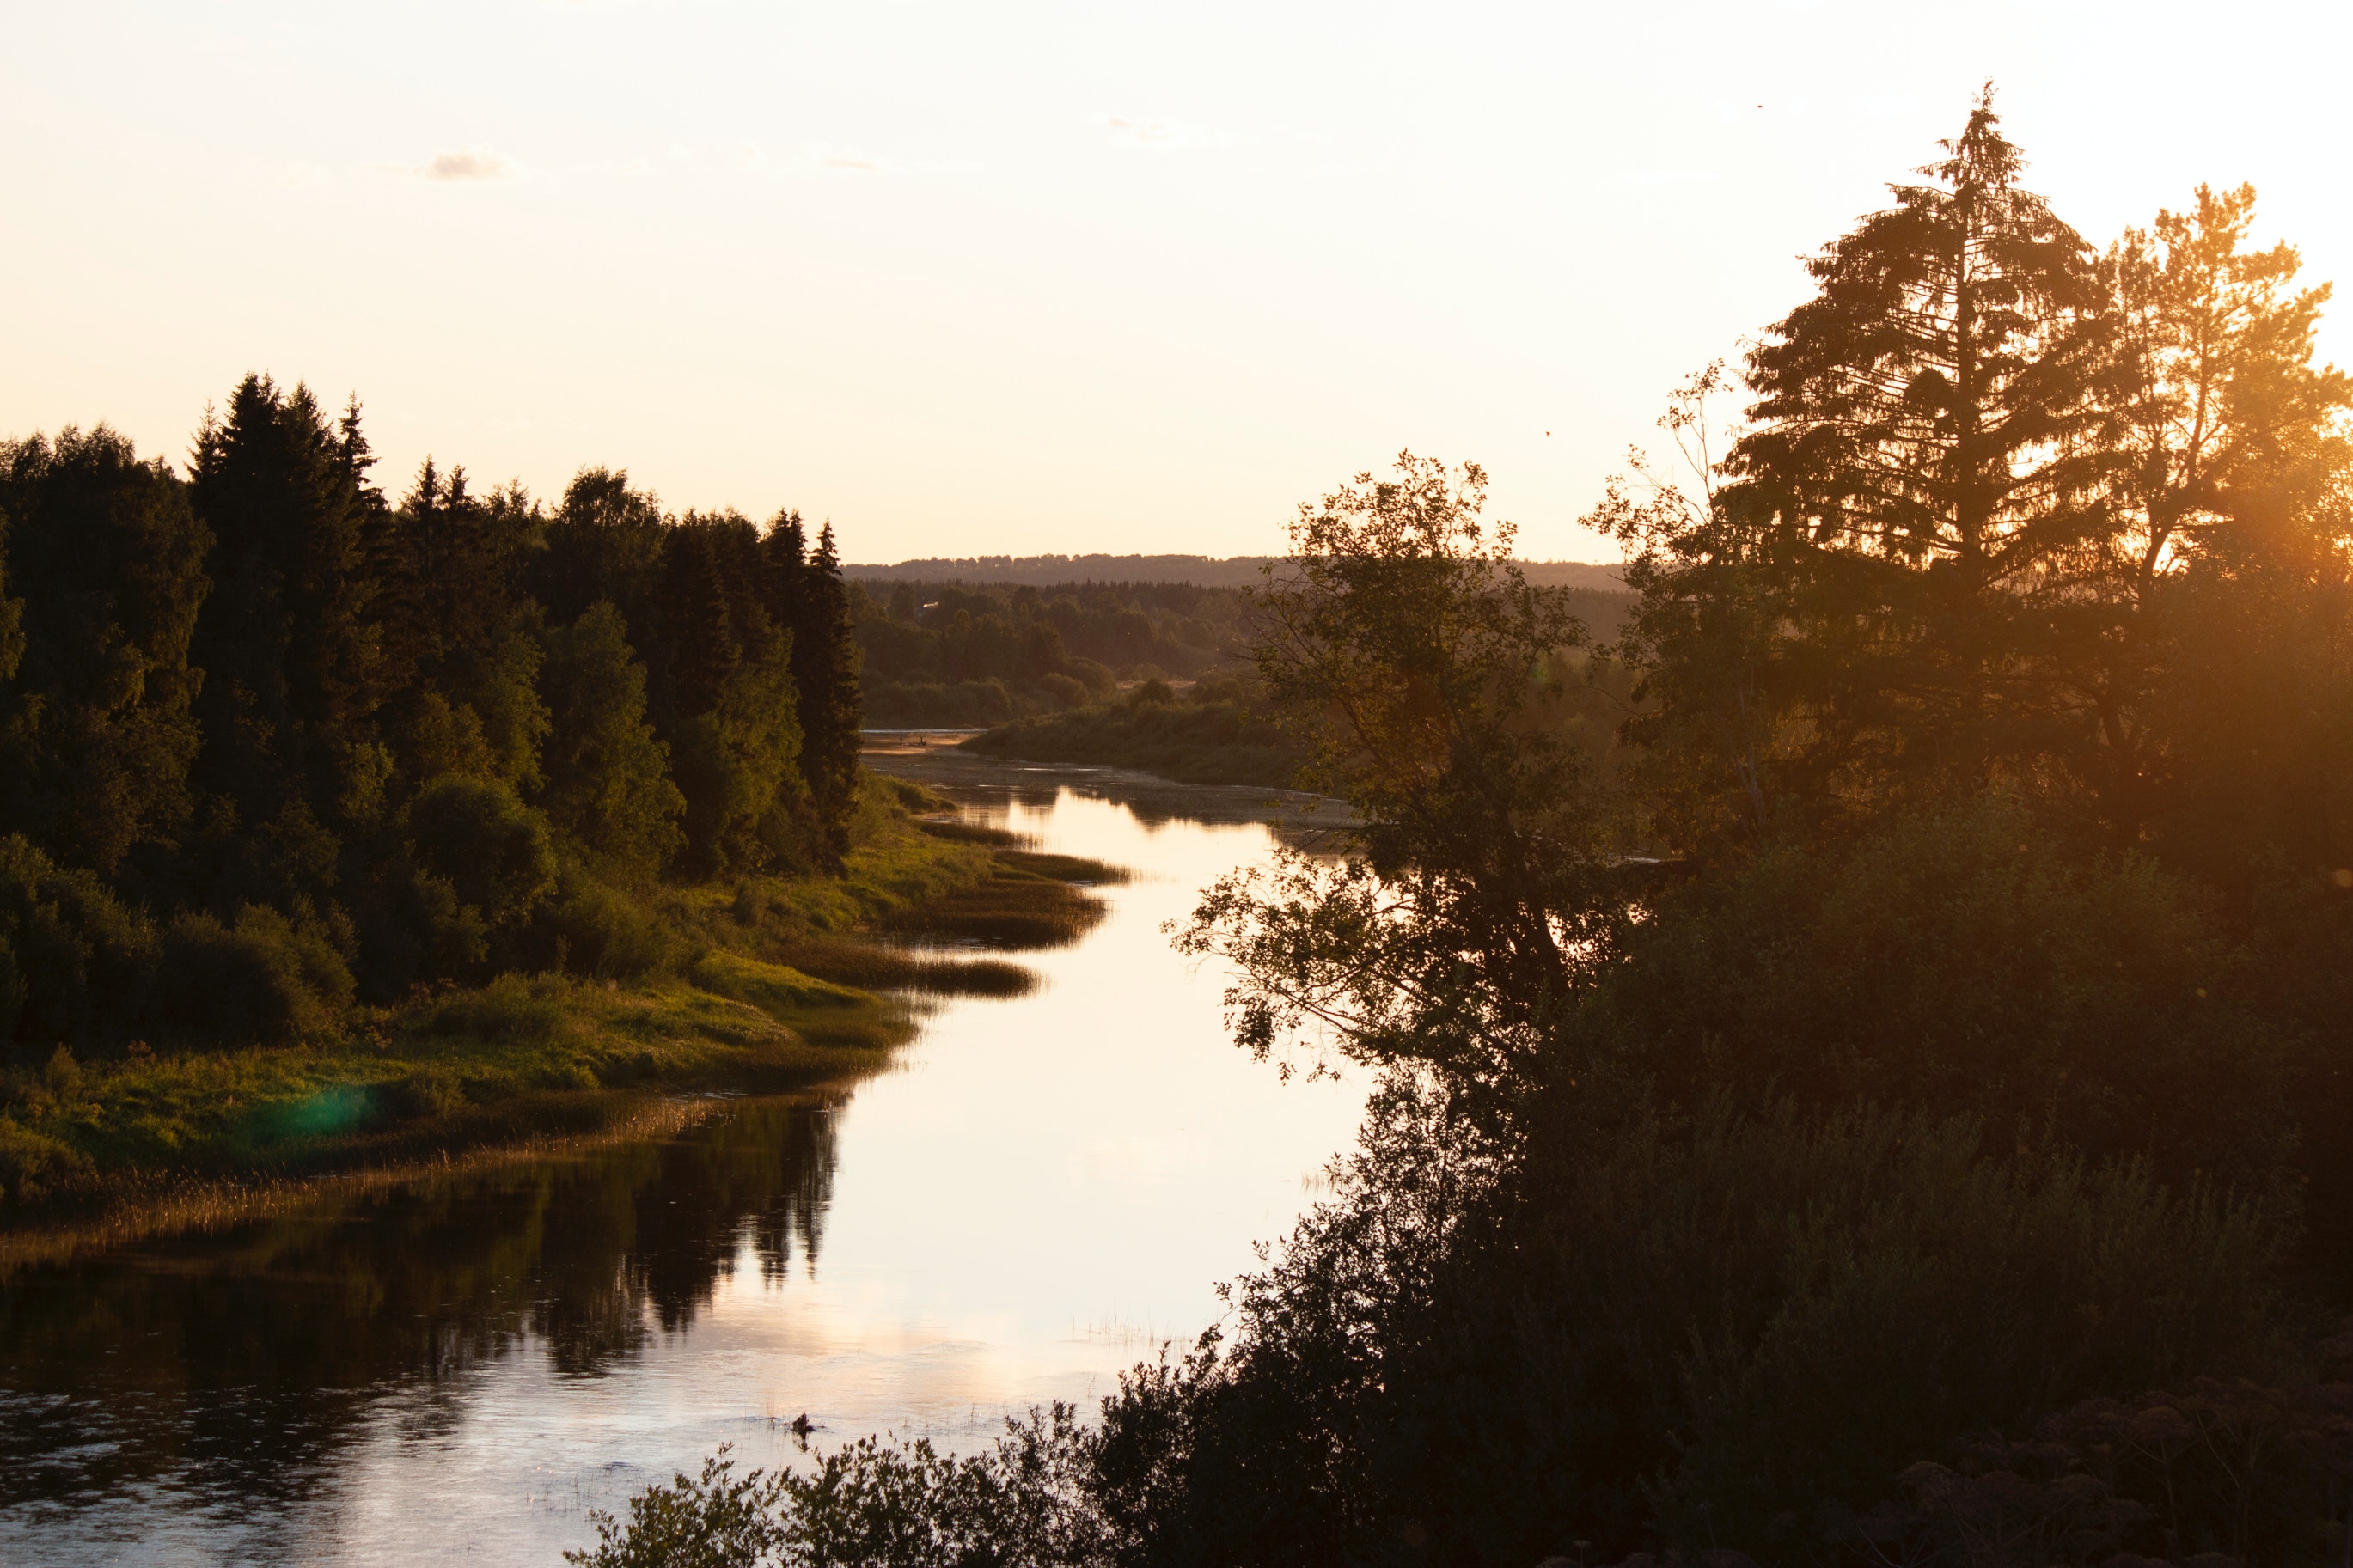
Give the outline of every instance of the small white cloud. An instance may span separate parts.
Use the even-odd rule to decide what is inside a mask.
[[[512,172],[508,161],[497,153],[486,150],[470,149],[438,153],[421,171],[428,180],[454,182],[499,180],[506,177]]]

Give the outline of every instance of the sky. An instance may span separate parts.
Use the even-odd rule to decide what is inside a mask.
[[[2341,107],[2353,7],[2341,5],[1674,3],[1572,5],[1222,4],[506,0],[397,4],[0,0],[0,437],[103,421],[178,464],[203,414],[250,370],[363,403],[383,486],[396,495],[425,457],[553,499],[583,464],[621,468],[669,505],[831,518],[853,562],[990,552],[1275,552],[1296,504],[1399,452],[1482,463],[1527,557],[1614,558],[1577,521],[1683,376],[1757,335],[1805,295],[1801,264],[1956,132],[1986,79],[2038,190],[2097,246],[2208,183],[2257,184],[2260,236],[2297,243],[2311,279],[2353,275]],[[2332,318],[2323,353],[2353,360],[2353,338]]]

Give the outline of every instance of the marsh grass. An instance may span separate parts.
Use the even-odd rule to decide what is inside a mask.
[[[996,858],[999,864],[1021,872],[1061,881],[1087,885],[1118,885],[1132,881],[1132,874],[1125,868],[1089,858],[1018,850],[999,850]]]
[[[1092,929],[1108,912],[1104,902],[1065,881],[1007,864],[1005,852],[999,852],[999,863],[987,879],[892,916],[883,928],[899,934],[923,939],[976,942],[1010,950],[1035,950],[1066,945]]]
[[[1005,828],[954,818],[924,817],[916,822],[919,830],[931,837],[951,842],[976,844],[999,849],[1017,848],[1034,842],[1031,838]]]
[[[1027,994],[1037,988],[1037,975],[1022,965],[997,959],[963,957],[871,940],[811,936],[786,944],[781,956],[805,973],[846,985],[873,990],[897,990],[932,997],[964,995],[1010,997]]]

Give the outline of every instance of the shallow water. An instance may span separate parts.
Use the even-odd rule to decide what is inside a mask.
[[[1284,1082],[1227,1043],[1218,1016],[1222,977],[1175,954],[1161,930],[1211,879],[1302,828],[1270,792],[1175,787],[1112,774],[905,753],[881,764],[935,782],[983,819],[1134,870],[1134,882],[1103,889],[1111,916],[1072,948],[1022,957],[1045,981],[1029,997],[944,1003],[890,1072],[816,1101],[733,1100],[681,1136],[355,1195],[215,1235],[153,1241],[0,1280],[0,1563],[550,1563],[593,1536],[586,1516],[730,1443],[752,1464],[794,1459],[790,1421],[806,1413],[821,1445],[886,1428],[961,1447],[986,1441],[1005,1414],[1058,1397],[1091,1405],[1128,1365],[1218,1320],[1217,1282],[1253,1266],[1252,1243],[1285,1233],[1354,1130],[1362,1090],[1347,1081]]]

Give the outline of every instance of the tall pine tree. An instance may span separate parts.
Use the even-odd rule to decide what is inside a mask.
[[[855,625],[830,521],[824,524],[815,552],[808,551],[804,522],[797,510],[780,510],[762,542],[761,584],[773,618],[790,630],[792,675],[797,689],[802,744],[800,768],[821,822],[826,857],[837,868],[846,849],[859,773],[861,715]]]
[[[270,902],[316,896],[334,880],[337,826],[375,816],[390,763],[373,730],[378,695],[366,553],[370,506],[355,420],[338,431],[304,386],[284,394],[268,378],[250,374],[233,393],[226,418],[208,416],[198,436],[190,492],[196,514],[213,535],[212,591],[196,620],[191,657],[206,673],[195,705],[204,741],[194,774],[216,857],[215,898],[253,897]]]
[[[2106,297],[2085,242],[2019,183],[2023,160],[1999,131],[1989,90],[1923,184],[1893,187],[1896,200],[1809,263],[1819,292],[1779,322],[1749,359],[1753,428],[1732,449],[1720,503],[1761,540],[1754,554],[1783,574],[1788,609],[1804,624],[1810,657],[1800,700],[1805,756],[1832,788],[1870,796],[2000,774],[2021,757],[2077,743],[2090,722],[2060,667],[2066,656],[2052,603],[2066,599],[2084,551],[2102,532],[2105,467],[2096,439]]]

